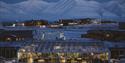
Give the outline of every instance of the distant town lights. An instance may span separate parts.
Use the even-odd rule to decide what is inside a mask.
[[[78,23],[76,23],[69,23],[69,25],[74,25]]]

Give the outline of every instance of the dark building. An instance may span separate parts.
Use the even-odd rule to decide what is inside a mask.
[[[44,20],[32,20],[30,21],[25,21],[17,24],[17,25],[30,26],[39,26],[48,25],[48,21]]]
[[[80,23],[79,21],[79,24],[91,24],[92,23],[91,20],[93,19],[87,18],[83,19],[79,19]]]
[[[34,30],[10,30],[0,29],[0,57],[3,58],[8,58],[9,59],[10,58],[17,58],[17,52],[20,47],[24,46],[25,42],[30,41],[28,40],[33,40],[33,33],[32,35],[33,31]],[[7,60],[7,59],[3,59],[3,60]]]
[[[61,19],[56,23],[63,24],[63,26],[75,25],[78,24],[78,21],[74,19]]]
[[[110,48],[111,54],[111,58],[119,59],[124,58],[125,58],[125,48],[124,48],[112,47],[114,48]]]
[[[119,28],[121,29],[125,29],[125,22],[119,22]]]
[[[33,39],[33,34],[32,36],[33,30],[0,30],[0,41],[18,41],[25,40],[29,40]]]
[[[109,49],[111,52],[111,58],[116,59],[124,59],[125,57],[125,45],[124,41],[122,42],[118,41],[120,42],[114,42],[110,43],[113,45],[110,45]]]
[[[13,25],[17,23],[15,22],[1,22],[1,25],[6,27],[9,26],[7,27],[11,26],[9,27],[14,26],[16,25]]]
[[[17,48],[13,47],[0,47],[0,57],[7,58],[17,58],[17,50],[18,52]]]
[[[9,60],[13,59],[17,59],[18,55],[17,53],[20,48],[30,44],[33,42],[22,41],[18,41],[18,42],[13,41],[11,42],[0,42],[0,59],[6,60],[11,59]]]
[[[87,34],[80,35],[82,36],[80,37],[92,38],[100,40],[104,40],[115,41],[121,41],[125,40],[125,31],[119,30],[91,30],[87,31]]]
[[[109,23],[107,24],[114,23],[118,23],[114,21],[102,20],[101,23],[105,24]]]

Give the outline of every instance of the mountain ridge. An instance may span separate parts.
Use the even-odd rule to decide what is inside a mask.
[[[111,1],[107,3],[100,3],[94,0],[87,1],[85,0],[61,0],[57,2],[51,3],[39,0],[33,0],[35,1],[29,0],[28,1],[24,1],[19,3],[13,4],[9,4],[2,2],[0,2],[1,3],[0,6],[0,19],[3,20],[19,20],[36,19],[43,19],[51,21],[52,19],[52,21],[60,19],[64,19],[67,18],[65,19],[76,18],[99,18],[114,19],[118,19],[116,18],[120,19],[125,18],[125,10],[124,5],[125,5],[123,0],[122,5],[121,2],[113,1]],[[117,9],[115,8],[116,6],[117,8]]]

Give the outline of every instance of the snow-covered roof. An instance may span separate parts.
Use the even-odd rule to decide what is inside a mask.
[[[85,42],[44,42],[40,44],[39,45],[36,51],[38,52],[47,53],[52,52],[50,53],[54,52],[52,53],[62,52],[66,53],[67,51],[69,53],[78,52],[81,53],[79,52],[83,53],[87,53],[96,52],[101,53],[99,52],[104,52],[108,51],[108,49],[104,47],[102,43],[94,42],[96,43],[92,42],[91,43]]]

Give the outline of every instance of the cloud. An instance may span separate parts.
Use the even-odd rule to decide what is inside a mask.
[[[13,4],[9,4],[2,2],[0,2],[0,20],[25,20],[29,19],[27,20],[34,19],[40,19],[53,20],[62,19],[79,18],[90,18],[88,17],[95,18],[106,18],[110,19],[119,18],[117,19],[122,18],[124,18],[125,16],[125,6],[124,8],[125,3],[122,3],[125,2],[124,0],[122,0],[124,2],[119,1],[116,1],[112,0],[108,2],[102,3],[99,2],[95,0],[89,0],[91,1],[85,0],[61,0],[57,2],[46,2],[42,0],[27,0],[29,1],[24,1],[19,3]]]

